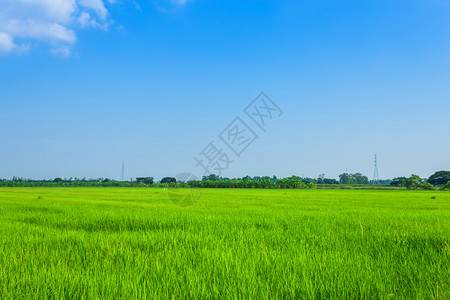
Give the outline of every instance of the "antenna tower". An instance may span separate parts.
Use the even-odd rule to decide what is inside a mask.
[[[122,168],[121,177],[121,181],[124,181],[124,172],[125,168],[124,161],[122,161]]]
[[[379,181],[379,177],[377,163],[377,156],[375,153],[374,167],[374,171],[373,180],[375,184],[378,184]]]

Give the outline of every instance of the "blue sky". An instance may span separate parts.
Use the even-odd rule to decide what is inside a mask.
[[[450,170],[450,3],[442,0],[382,1],[221,1],[195,0],[187,1],[15,0],[0,0],[0,178],[104,177],[121,178],[121,160],[125,160],[125,177],[152,176],[158,179],[184,172],[202,175],[193,158],[213,140],[225,151],[230,151],[217,137],[235,117],[241,117],[260,137],[221,174],[228,177],[266,175],[289,176],[293,174],[314,177],[322,173],[335,178],[342,172],[361,172],[371,178],[373,174],[373,154],[378,154],[380,178],[390,178],[414,173],[426,177],[439,170]],[[263,133],[242,111],[262,90],[283,110],[283,115],[272,122]]]

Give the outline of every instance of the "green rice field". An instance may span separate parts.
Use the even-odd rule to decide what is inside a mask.
[[[267,298],[326,299],[450,299],[450,192],[439,191],[373,190],[329,190],[203,189],[193,205],[175,205],[163,189],[151,188],[0,188],[0,299],[144,299],[155,298],[170,299],[203,298],[263,299]],[[181,189],[179,193],[190,193],[190,189]]]

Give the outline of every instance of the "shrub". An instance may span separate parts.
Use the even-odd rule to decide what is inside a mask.
[[[420,187],[425,190],[432,190],[434,189],[433,185],[427,182],[424,182]]]
[[[441,186],[441,190],[443,190],[450,189],[450,182],[449,180],[446,184]]]

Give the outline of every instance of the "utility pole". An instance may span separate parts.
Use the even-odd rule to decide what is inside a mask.
[[[374,171],[373,180],[375,184],[378,184],[379,181],[379,177],[377,163],[377,156],[375,153],[374,167]]]
[[[121,181],[124,181],[124,172],[125,168],[124,161],[122,161],[122,168],[121,177]]]

